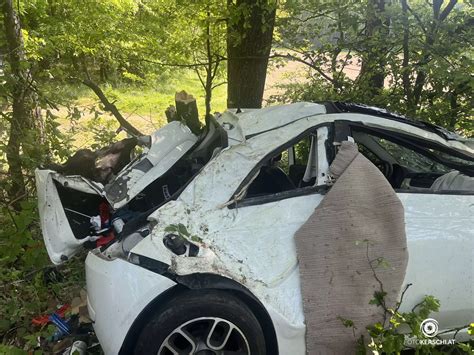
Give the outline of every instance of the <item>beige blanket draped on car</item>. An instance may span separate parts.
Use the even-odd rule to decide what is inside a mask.
[[[356,342],[363,334],[366,342],[368,337],[366,326],[383,320],[382,308],[369,304],[375,292],[380,290],[379,278],[386,293],[385,300],[388,307],[394,307],[400,294],[408,259],[405,230],[403,206],[390,185],[378,169],[357,150],[357,146],[353,143],[346,141],[341,144],[338,154],[330,168],[330,173],[336,180],[324,199],[308,220],[295,235],[295,239],[299,264],[306,329],[307,354],[355,354]],[[344,319],[353,321],[356,329],[348,328],[342,323]]]

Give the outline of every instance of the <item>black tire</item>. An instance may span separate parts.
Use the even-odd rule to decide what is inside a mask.
[[[248,347],[252,355],[266,355],[265,338],[261,327],[255,316],[243,301],[228,292],[217,290],[187,290],[163,304],[152,318],[143,328],[136,342],[134,354],[140,355],[157,354],[167,338],[178,328],[186,324],[196,324],[202,317],[212,317],[222,319],[235,325],[241,331],[237,334],[231,333],[237,337],[241,335],[245,338],[245,343]],[[234,354],[248,354],[250,352],[239,350]]]

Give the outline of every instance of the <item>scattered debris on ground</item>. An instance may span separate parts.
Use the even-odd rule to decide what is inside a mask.
[[[32,325],[39,328],[52,327],[53,333],[48,337],[38,337],[37,342],[37,348],[47,353],[62,355],[68,355],[73,354],[77,355],[96,354],[100,354],[101,350],[92,327],[92,322],[89,317],[87,307],[87,297],[86,292],[83,288],[78,296],[74,297],[70,304],[58,305],[56,311],[49,314],[40,315],[32,319]]]

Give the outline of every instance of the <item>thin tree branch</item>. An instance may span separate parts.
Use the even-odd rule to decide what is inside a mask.
[[[388,310],[386,306],[385,300],[385,296],[386,292],[384,290],[383,284],[379,277],[378,276],[372,263],[379,260],[378,258],[374,260],[371,260],[369,254],[369,241],[367,241],[366,244],[366,256],[371,270],[375,279],[378,283],[380,287],[380,291],[382,295],[382,297],[380,300],[380,305],[384,311],[383,319],[383,323],[384,327],[387,319]]]
[[[441,13],[438,18],[440,22],[444,21],[453,9],[457,2],[457,0],[450,0],[450,1],[448,4]]]
[[[228,84],[227,83],[227,81],[225,81],[214,85],[213,87],[212,85],[212,89],[214,89],[222,85]]]
[[[161,66],[177,67],[186,68],[192,69],[202,67],[207,67],[209,64],[209,62],[201,63],[202,62],[192,63],[165,63],[144,58],[140,60]],[[212,64],[216,63],[216,61],[211,61]]]
[[[204,80],[203,80],[201,75],[198,69],[196,68],[195,67],[195,71],[203,88],[205,91],[206,87]]]
[[[396,312],[394,313],[398,312],[399,309],[403,301],[405,294],[409,288],[410,287],[412,286],[412,283],[408,283],[405,287],[401,294],[401,296],[399,302],[398,302],[396,307],[394,311]]]
[[[281,58],[296,61],[306,65],[317,72],[325,79],[330,82],[334,85],[336,84],[336,80],[335,80],[328,75],[319,67],[310,62],[296,56],[294,56],[288,53],[284,54],[275,53],[271,55],[270,54],[269,59],[274,58]]]
[[[104,106],[104,109],[112,113],[119,123],[121,128],[122,128],[126,131],[133,136],[142,136],[143,134],[136,128],[124,118],[115,105],[109,101],[103,92],[98,85],[93,82],[89,79],[87,79],[82,81],[82,83],[92,89],[98,97]]]
[[[413,15],[423,32],[426,34],[427,32],[426,28],[424,26],[423,22],[419,16],[407,3],[406,6],[407,10]]]

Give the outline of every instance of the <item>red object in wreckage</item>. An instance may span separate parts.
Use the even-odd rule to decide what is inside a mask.
[[[96,241],[96,245],[97,247],[101,247],[101,246],[105,245],[115,238],[115,236],[113,232],[112,231],[107,234],[107,235],[100,238]]]
[[[101,202],[99,206],[99,213],[101,221],[102,228],[106,227],[110,222],[110,208],[108,203],[105,200]]]
[[[50,321],[50,316],[49,314],[47,315],[43,315],[32,319],[32,324],[38,326],[43,326],[49,323]],[[65,318],[65,313],[69,310],[70,306],[69,304],[65,304],[62,306],[54,312],[57,315],[61,318]]]
[[[105,200],[100,203],[99,208],[99,213],[101,221],[101,224],[102,228],[108,227],[110,224],[110,220],[111,216],[110,211],[110,206]],[[110,232],[100,238],[96,241],[96,247],[100,247],[105,245],[115,238],[113,231],[110,231]]]

